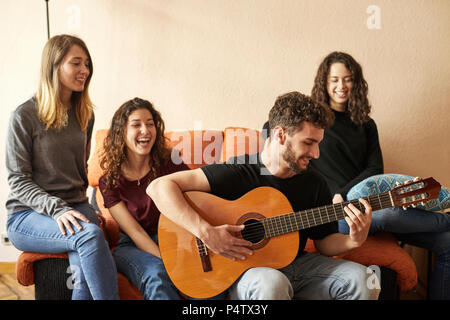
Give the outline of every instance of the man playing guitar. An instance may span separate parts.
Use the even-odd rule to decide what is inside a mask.
[[[308,166],[310,160],[319,157],[319,143],[323,139],[324,129],[329,127],[333,121],[333,115],[327,107],[315,102],[309,97],[297,92],[291,92],[278,97],[269,114],[270,137],[265,141],[263,152],[253,155],[246,155],[239,159],[231,159],[225,163],[208,165],[195,170],[177,172],[154,180],[147,189],[147,193],[157,206],[162,214],[197,237],[213,253],[239,262],[251,258],[254,253],[251,242],[238,235],[246,226],[232,224],[212,225],[194,210],[183,195],[184,192],[193,191],[207,192],[224,199],[236,200],[255,188],[268,186],[279,190],[288,200],[295,211],[331,204],[331,195],[324,179],[316,172]],[[278,270],[266,267],[253,267],[245,271],[229,288],[230,299],[377,299],[380,290],[376,288],[368,288],[366,279],[373,274],[368,274],[365,266],[349,261],[331,257],[360,246],[366,240],[371,220],[372,209],[367,201],[361,199],[359,208],[350,203],[343,208],[350,231],[348,235],[339,234],[336,221],[301,230],[298,252],[294,260],[288,265]],[[312,239],[320,254],[306,253],[304,248],[308,238]]]

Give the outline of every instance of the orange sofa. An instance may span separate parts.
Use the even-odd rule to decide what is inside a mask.
[[[235,127],[228,127],[223,130],[188,130],[167,132],[168,144],[173,150],[175,159],[183,160],[192,170],[207,164],[225,161],[229,158],[247,153],[255,153],[262,150],[264,140],[258,130]],[[396,281],[396,287],[403,291],[411,290],[417,283],[417,271],[414,263],[410,256],[401,248],[396,240],[391,234],[383,233],[370,236],[362,246],[339,256],[339,257],[357,262],[367,266],[374,265],[380,267],[382,271],[388,271],[395,276],[388,280],[381,279],[381,298],[385,287],[392,286],[392,281]],[[112,250],[119,239],[119,228],[103,204],[101,193],[96,191],[102,172],[98,161],[103,149],[103,141],[107,133],[106,129],[96,131],[94,153],[88,164],[88,173],[89,185],[95,189],[91,198],[91,203],[97,206],[99,210],[98,214],[101,218],[101,225]],[[67,260],[67,254],[48,254],[25,252],[20,255],[17,265],[17,279],[23,285],[30,285],[35,283],[36,264],[51,259],[62,259]],[[119,284],[119,294],[121,299],[142,299],[139,291],[119,272],[118,276]],[[42,297],[46,299],[60,299],[47,292],[37,294],[40,286],[36,282],[36,298]],[[312,241],[308,241],[306,250],[310,252],[316,252]],[[49,266],[39,267],[45,270],[51,267],[51,261]],[[61,267],[60,273],[67,271]],[[394,298],[391,294],[385,297]],[[66,286],[64,281],[60,286]],[[68,292],[65,297],[70,297]],[[66,280],[69,275],[65,274]]]

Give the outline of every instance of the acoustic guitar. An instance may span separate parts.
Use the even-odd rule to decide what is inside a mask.
[[[188,231],[170,220],[162,214],[159,221],[158,234],[161,256],[168,274],[176,287],[187,296],[195,298],[208,298],[218,295],[228,288],[248,269],[254,267],[267,267],[279,269],[289,265],[297,255],[299,247],[299,235],[298,231],[345,218],[344,207],[351,203],[364,212],[364,206],[357,200],[329,205],[297,212],[293,212],[291,205],[285,196],[279,190],[269,187],[257,187],[236,200],[229,201],[204,192],[185,192],[184,197],[195,211],[212,225],[230,224],[235,225],[245,224],[245,228],[234,235],[252,242],[253,255],[243,260],[231,260],[211,251],[196,237]],[[441,185],[432,178],[416,179],[394,188],[393,190],[365,198],[372,207],[373,211],[394,206],[400,206],[404,208],[428,201],[439,196]]]

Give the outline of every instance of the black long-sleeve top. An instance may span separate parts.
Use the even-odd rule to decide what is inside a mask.
[[[331,194],[341,194],[344,199],[346,199],[346,195],[352,187],[366,178],[375,175],[383,173],[383,162],[376,123],[371,119],[367,122],[361,125],[357,125],[352,122],[347,112],[338,112],[333,110],[336,118],[335,122],[331,128],[325,130],[324,137],[319,146],[320,150],[320,158],[311,160],[311,166],[321,172],[324,176],[328,184]]]

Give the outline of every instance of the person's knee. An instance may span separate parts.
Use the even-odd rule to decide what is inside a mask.
[[[405,217],[405,211],[400,207],[390,207],[392,208],[387,208],[375,211],[372,215],[372,220],[371,224],[370,233],[381,232],[391,232],[395,226],[401,225],[402,221]]]
[[[169,280],[170,279],[166,271],[162,262],[154,261],[153,260],[151,267],[145,268],[145,270],[142,277],[143,281],[147,281],[152,282],[152,281],[165,282]]]
[[[440,261],[443,261],[448,264],[450,261],[450,231],[445,231],[447,232],[443,232],[433,235],[434,243],[432,247],[429,249],[436,254],[436,258]]]
[[[270,268],[253,268],[248,270],[234,286],[235,290],[233,296],[238,299],[265,300],[285,300],[292,299],[293,295],[293,291],[292,286],[288,278],[280,271]]]
[[[92,244],[94,246],[98,249],[107,247],[106,240],[103,231],[100,227],[95,224],[91,223],[83,223],[81,230],[77,230],[74,236],[76,237],[75,246],[79,248],[79,247]]]

